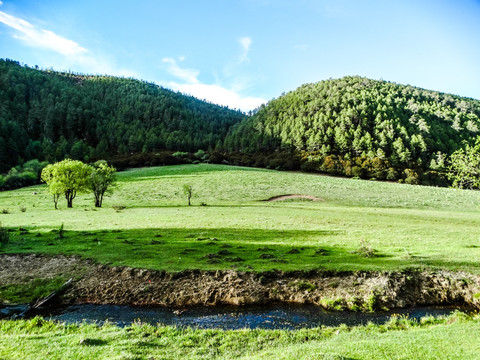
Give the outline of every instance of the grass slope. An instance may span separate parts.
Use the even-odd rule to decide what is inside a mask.
[[[420,322],[394,317],[385,325],[369,325],[350,328],[346,326],[289,331],[269,330],[241,330],[229,331],[185,329],[137,324],[122,329],[111,325],[99,326],[86,324],[70,325],[54,323],[37,318],[27,321],[0,321],[0,358],[11,359],[148,359],[364,359],[477,359],[480,352],[480,322],[478,316],[471,318],[459,312],[446,318],[423,318]]]
[[[103,209],[94,209],[91,195],[82,195],[74,200],[74,209],[67,209],[63,201],[55,212],[52,199],[44,185],[0,193],[0,222],[10,230],[10,242],[0,247],[0,253],[15,253],[76,254],[106,263],[175,271],[196,268],[200,269],[283,270],[316,269],[345,270],[396,270],[413,267],[428,267],[479,272],[480,240],[478,236],[480,225],[480,192],[442,188],[413,186],[394,183],[383,183],[323,176],[217,165],[198,164],[135,169],[119,173],[119,185],[113,196],[105,200]],[[309,194],[325,200],[317,202],[294,200],[279,202],[260,201],[281,194]],[[182,184],[191,184],[194,191],[193,206],[187,206]],[[57,229],[64,223],[65,237],[60,239]],[[114,210],[111,205],[123,205],[125,210]],[[374,249],[378,256],[366,257]]]

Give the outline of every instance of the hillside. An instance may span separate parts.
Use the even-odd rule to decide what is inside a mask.
[[[30,159],[54,161],[63,159],[67,154],[76,159],[84,160],[163,149],[189,151],[213,148],[221,144],[230,126],[245,117],[242,113],[201,101],[193,97],[183,95],[143,81],[105,76],[89,76],[40,70],[22,66],[18,62],[0,59],[0,173],[8,171],[17,164]]]
[[[353,176],[394,180],[403,178],[416,183],[420,175],[429,170],[442,170],[446,156],[463,146],[463,141],[472,142],[478,134],[480,126],[480,101],[393,83],[358,77],[345,77],[301,86],[297,89],[269,102],[266,106],[261,107],[253,116],[239,124],[230,132],[225,142],[226,150],[247,153],[282,151],[293,151],[300,155],[303,169]]]
[[[173,151],[221,150],[224,154],[210,154],[210,161],[220,163],[225,159],[233,164],[282,169],[311,171],[356,177],[439,185],[448,185],[443,171],[451,153],[476,139],[480,128],[480,101],[393,83],[357,77],[347,77],[308,84],[271,101],[248,117],[240,112],[218,106],[142,81],[104,76],[89,76],[29,68],[11,60],[0,60],[0,174],[31,159],[53,162],[68,156],[86,161],[102,158],[113,160],[118,167],[179,163],[170,156]],[[5,189],[32,183],[36,175],[31,180],[6,181]],[[168,154],[158,154],[163,150],[169,150]]]

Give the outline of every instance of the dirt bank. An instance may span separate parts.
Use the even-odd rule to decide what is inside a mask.
[[[300,199],[314,201],[324,201],[324,199],[309,195],[295,194],[287,194],[283,195],[275,196],[265,200],[263,201],[272,202],[282,201],[289,200]]]
[[[0,255],[0,285],[6,284],[41,276],[52,277],[60,275],[76,275],[80,278],[66,294],[64,301],[82,303],[99,303],[176,306],[231,304],[236,305],[281,302],[307,303],[319,305],[328,308],[370,309],[395,308],[419,305],[463,305],[480,307],[480,276],[461,272],[440,271],[380,272],[357,272],[337,273],[313,271],[309,272],[286,272],[273,271],[265,273],[237,272],[232,270],[218,271],[205,271],[193,270],[176,273],[100,265],[74,257],[45,257],[37,255],[18,256],[8,255]]]

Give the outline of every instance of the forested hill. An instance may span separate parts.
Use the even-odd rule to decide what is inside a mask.
[[[207,150],[221,145],[230,126],[242,120],[245,116],[240,112],[201,101],[193,97],[183,95],[146,82],[131,79],[102,76],[86,76],[33,69],[10,60],[0,60],[0,173],[8,171],[19,162],[34,159],[53,161],[63,159],[67,154],[74,158],[83,160],[162,149],[188,151]]]
[[[441,169],[446,155],[463,146],[463,141],[473,142],[479,133],[480,125],[480,101],[393,83],[358,77],[346,77],[305,85],[274,100],[259,109],[255,115],[234,127],[225,141],[226,150],[250,153],[278,150],[294,150],[302,156],[301,160],[305,169],[353,176],[370,177],[393,180],[415,176],[424,171]]]
[[[199,150],[222,150],[224,154],[212,153],[209,160],[216,163],[225,159],[232,163],[282,169],[297,169],[360,177],[447,185],[442,176],[447,157],[467,143],[473,144],[480,130],[480,101],[388,82],[356,77],[347,77],[308,84],[271,101],[248,117],[240,112],[208,103],[143,81],[105,76],[88,76],[29,68],[14,61],[0,59],[0,174],[5,173],[31,159],[53,162],[68,156],[78,160],[112,159],[125,166],[167,163],[157,156],[159,150],[195,152]],[[12,184],[3,188],[19,186],[12,172]]]

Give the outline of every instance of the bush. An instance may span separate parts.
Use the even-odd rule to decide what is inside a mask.
[[[29,171],[20,172],[16,171],[10,171],[8,175],[5,175],[3,188],[8,189],[14,189],[22,187],[29,186],[36,184],[38,179],[37,175],[33,172]]]
[[[366,242],[365,240],[361,240],[361,244],[359,248],[353,253],[355,253],[363,257],[368,258],[372,258],[378,256],[377,254],[377,250],[376,250],[372,248],[370,243]]]
[[[223,155],[219,152],[218,151],[214,151],[210,154],[209,161],[210,162],[216,164],[220,164],[225,159]]]
[[[4,244],[8,243],[9,239],[9,235],[8,230],[4,227],[3,226],[1,222],[0,224],[0,244]]]
[[[59,235],[59,239],[63,239],[65,237],[64,228],[64,224],[62,223],[59,229],[58,234]]]
[[[178,152],[173,153],[172,156],[177,157],[187,157],[188,155],[188,153],[186,152],[176,151]]]
[[[302,163],[300,167],[301,170],[307,172],[315,172],[319,171],[319,166],[320,168],[319,162],[315,160],[307,160]]]
[[[45,162],[40,162],[36,159],[35,159],[27,161],[23,165],[23,170],[26,171],[32,172],[36,174],[38,179],[39,174],[41,173],[42,169],[48,165],[48,162],[44,161]]]
[[[404,171],[405,177],[405,183],[408,184],[415,185],[419,184],[419,177],[417,173],[413,170],[411,169],[405,169]]]
[[[351,169],[351,173],[353,177],[358,178],[363,178],[364,174],[364,170],[359,166],[353,166]]]
[[[386,179],[392,181],[394,181],[398,179],[398,174],[395,168],[391,167],[387,169]]]
[[[203,161],[207,160],[208,156],[209,155],[205,153],[205,151],[201,149],[194,153],[194,157],[199,160]]]

